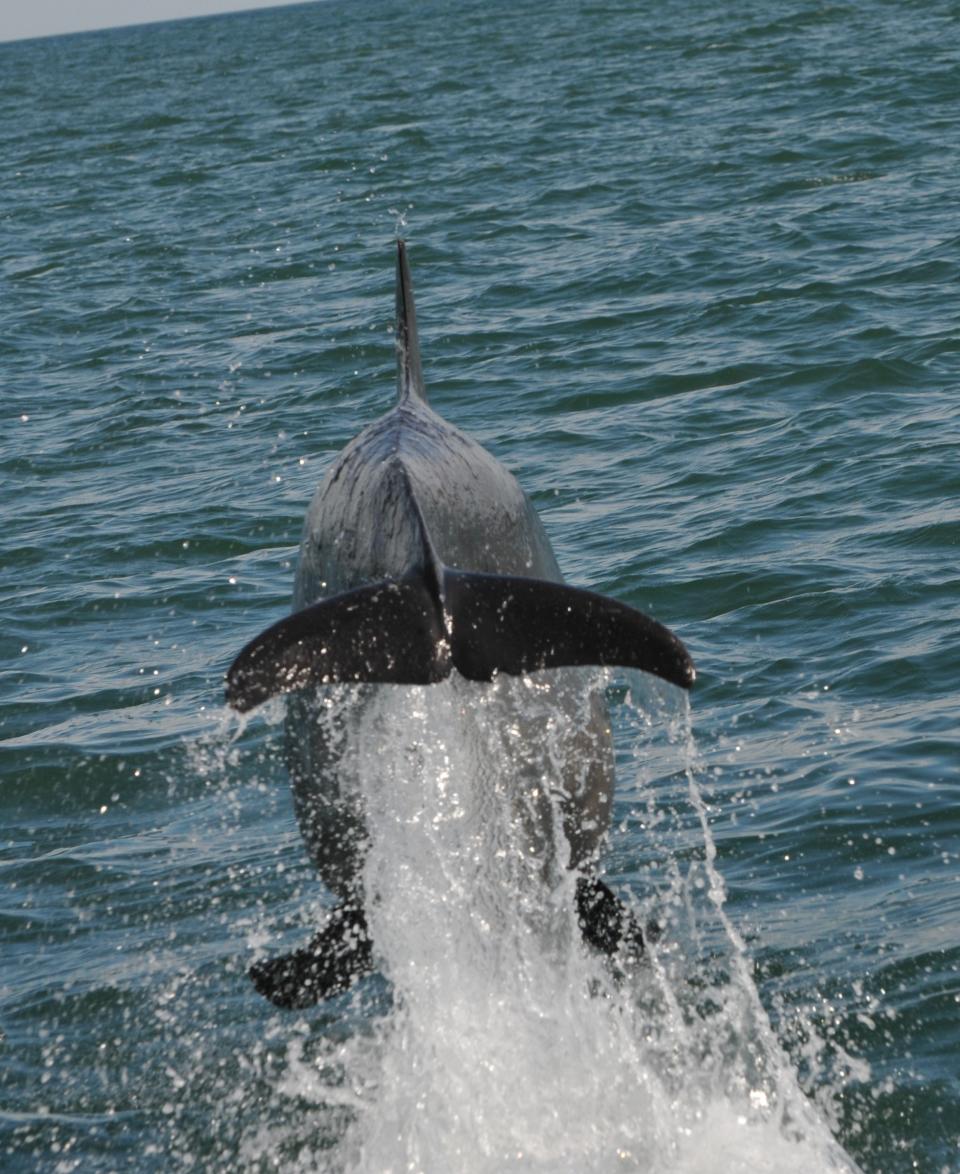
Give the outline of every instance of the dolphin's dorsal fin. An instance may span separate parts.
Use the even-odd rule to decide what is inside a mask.
[[[411,397],[427,402],[423,378],[413,290],[404,240],[398,239],[397,244],[396,308],[396,343],[398,362],[398,401],[402,402]]]

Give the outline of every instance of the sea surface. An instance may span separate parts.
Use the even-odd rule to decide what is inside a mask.
[[[0,360],[5,418],[0,445],[0,1166],[5,1171],[396,1171],[954,1172],[960,1170],[960,219],[960,16],[947,0],[752,0],[720,2],[333,0],[283,9],[0,45]],[[568,580],[645,609],[682,636],[699,668],[690,702],[641,676],[604,675],[618,746],[617,810],[602,868],[609,884],[663,931],[639,970],[615,973],[567,937],[545,952],[529,932],[530,891],[512,893],[510,803],[509,684],[385,690],[364,746],[380,970],[347,995],[305,1012],[281,1013],[259,998],[245,975],[252,961],[305,943],[331,905],[299,841],[282,759],[282,702],[239,722],[223,708],[222,674],[243,643],[288,611],[304,509],[334,454],[394,399],[393,269],[395,237],[408,239],[431,403],[516,473],[538,509]],[[551,720],[550,693],[530,677],[528,723]],[[569,932],[569,878],[543,898]],[[479,898],[496,905],[492,932],[477,938]]]

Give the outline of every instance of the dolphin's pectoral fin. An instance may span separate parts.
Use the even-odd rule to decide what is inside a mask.
[[[580,876],[576,884],[576,894],[578,923],[585,941],[600,952],[609,956],[618,954],[627,961],[638,961],[644,951],[644,940],[640,925],[632,913],[608,887],[596,877]]]
[[[314,684],[356,681],[405,684],[429,684],[444,679],[450,672],[449,653],[437,604],[427,582],[417,577],[398,582],[383,582],[331,597],[279,621],[245,646],[227,672],[226,700],[234,708],[244,713],[275,695]]]
[[[249,975],[257,991],[275,1005],[284,1009],[303,1009],[349,989],[358,978],[373,971],[372,945],[363,912],[355,906],[347,905],[336,909],[326,927],[305,947],[280,957],[257,963],[250,968]]]
[[[452,651],[454,665],[462,675],[473,680],[489,680],[498,671],[515,675],[547,668],[582,665],[606,665],[645,670],[683,688],[691,687],[696,677],[693,662],[682,643],[669,630],[646,615],[618,601],[590,592],[550,581],[444,569],[443,576],[445,606],[453,620]]]

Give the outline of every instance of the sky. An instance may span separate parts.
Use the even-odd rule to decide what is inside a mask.
[[[292,0],[28,0],[0,0],[0,42],[17,39],[156,21],[258,8],[279,6]]]

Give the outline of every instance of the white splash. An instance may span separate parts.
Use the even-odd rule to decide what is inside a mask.
[[[686,1173],[856,1171],[797,1084],[760,1001],[743,941],[724,909],[724,886],[696,773],[695,749],[684,709],[676,770],[687,779],[688,833],[696,831],[696,851],[687,857],[662,830],[652,832],[663,861],[660,900],[668,922],[664,935],[633,974],[618,975],[581,945],[574,912],[574,888],[551,780],[544,776],[540,795],[518,800],[510,785],[518,752],[516,713],[545,740],[529,750],[549,764],[565,732],[550,726],[551,691],[533,681],[501,680],[491,688],[456,678],[428,689],[383,688],[365,716],[359,752],[370,839],[366,873],[369,921],[383,971],[393,985],[393,1008],[368,1031],[333,1040],[309,1061],[292,1045],[284,1093],[348,1111],[350,1122],[338,1147],[312,1153],[302,1168],[482,1174],[504,1171],[676,1171]],[[548,842],[532,833],[546,801],[555,810]],[[633,710],[638,726],[650,723],[646,713]]]

